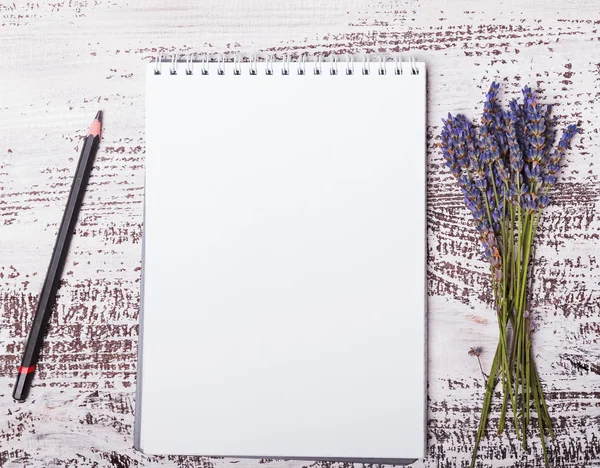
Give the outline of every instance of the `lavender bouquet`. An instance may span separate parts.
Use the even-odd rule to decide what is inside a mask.
[[[553,436],[552,423],[545,400],[531,345],[533,318],[527,303],[527,291],[533,242],[543,210],[550,204],[549,194],[555,188],[561,163],[572,139],[578,131],[577,125],[569,125],[556,145],[556,120],[551,114],[552,106],[540,104],[532,90],[526,86],[522,91],[524,101],[511,100],[508,110],[503,110],[498,101],[499,84],[493,82],[486,96],[481,123],[478,128],[463,115],[449,116],[444,120],[440,146],[446,165],[457,182],[480,238],[484,259],[489,263],[495,308],[499,329],[499,340],[487,382],[485,395],[471,463],[472,468],[475,463],[479,442],[484,435],[493,392],[499,381],[503,396],[498,431],[500,435],[504,430],[509,404],[516,434],[525,450],[527,446],[527,434],[535,409],[546,467],[548,459],[545,435]]]

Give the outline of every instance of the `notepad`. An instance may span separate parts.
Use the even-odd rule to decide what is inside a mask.
[[[146,84],[146,166],[142,298],[136,410],[135,447],[148,454],[159,454],[393,462],[400,463],[424,457],[426,408],[426,148],[426,65],[400,57],[369,57],[369,61],[312,58],[293,61],[220,58],[211,62],[207,57],[194,62],[160,61],[148,66]]]

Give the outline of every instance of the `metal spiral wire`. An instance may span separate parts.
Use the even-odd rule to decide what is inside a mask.
[[[261,56],[253,55],[249,56],[235,55],[232,59],[223,54],[200,54],[199,58],[194,54],[183,55],[175,54],[168,56],[158,53],[154,61],[154,74],[160,76],[163,72],[163,63],[168,63],[168,71],[170,75],[177,75],[179,71],[179,65],[183,64],[183,70],[186,75],[193,75],[198,72],[203,75],[208,75],[213,71],[220,75],[225,75],[229,71],[235,75],[241,75],[243,70],[242,64],[247,62],[249,75],[259,75],[259,63],[263,66],[265,75],[273,75],[276,61],[272,55]],[[312,73],[316,75],[323,75],[323,67],[331,75],[339,75],[339,62],[345,63],[345,75],[355,75],[355,62],[353,54],[340,59],[337,55],[330,55],[325,61],[322,54],[314,54],[311,61],[307,54],[303,54],[292,61],[288,55],[284,55],[282,60],[278,62],[281,66],[279,68],[282,75],[291,75],[293,66],[298,75],[307,75],[307,63],[312,63]],[[374,63],[373,55],[365,54],[360,71],[363,75],[371,75],[371,63],[378,70],[373,74],[384,75],[388,74],[388,66],[392,66],[392,72],[397,75],[402,75],[407,67],[410,75],[419,75],[419,69],[414,57],[410,57],[406,63],[400,57],[395,56],[390,60],[386,56],[379,54],[376,59],[377,63]],[[199,70],[195,69],[194,64],[199,65]],[[409,65],[403,68],[403,63]]]

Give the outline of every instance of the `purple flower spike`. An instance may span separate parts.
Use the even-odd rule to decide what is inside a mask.
[[[579,128],[575,125],[569,125],[564,131],[560,139],[558,144],[554,149],[547,157],[546,164],[543,165],[541,169],[541,176],[543,180],[543,188],[545,193],[555,185],[557,181],[556,175],[560,169],[560,164],[569,146],[571,141],[576,134],[579,133]]]
[[[504,166],[504,161],[500,159],[497,162],[496,168],[498,176],[503,183],[508,184],[509,180],[509,173],[508,169]]]
[[[463,170],[468,164],[468,153],[469,145],[473,146],[472,139],[474,132],[472,125],[464,116],[458,115],[454,118],[450,113],[447,119],[443,119],[442,142],[441,146],[446,165],[454,176],[458,178]]]

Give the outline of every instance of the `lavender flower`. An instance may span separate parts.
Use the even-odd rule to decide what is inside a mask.
[[[524,142],[522,136],[524,133],[525,124],[525,120],[523,106],[518,104],[518,100],[514,99],[509,102],[510,112],[514,123],[515,131],[515,137],[520,137],[517,140],[522,152],[524,152]]]
[[[485,229],[491,229],[487,215],[483,199],[480,191],[467,172],[458,179],[459,186],[464,196],[464,200],[467,208],[471,211],[476,229],[481,232]]]
[[[508,185],[510,176],[509,175],[509,171],[507,167],[505,167],[503,159],[499,159],[496,164],[496,171],[498,175],[498,177],[503,184]]]
[[[537,102],[537,98],[530,88],[525,87],[523,91],[524,100],[525,124],[523,138],[525,142],[526,156],[525,174],[531,191],[529,198],[534,200],[542,181],[541,176],[541,170],[540,166],[545,164],[544,156],[546,127],[545,123],[546,111]]]
[[[536,196],[533,194],[528,192],[523,195],[521,199],[521,206],[525,209],[531,212],[535,211],[538,209],[538,205]]]
[[[501,131],[503,124],[503,111],[498,102],[498,97],[499,83],[495,82],[492,82],[484,102],[484,106],[482,118],[482,126],[487,126],[489,133],[493,139],[496,139],[496,143],[500,143],[502,134]],[[500,151],[503,150],[502,145],[500,145]]]
[[[566,130],[565,129],[557,146],[547,157],[547,161],[542,168],[541,176],[543,180],[544,193],[545,193],[556,184],[557,180],[556,175],[560,169],[560,163],[572,139],[579,131],[578,127],[575,125],[569,125]]]
[[[517,130],[521,127],[519,122],[520,118],[520,110],[513,110],[518,109],[518,105],[516,105],[516,101],[511,101],[511,107],[513,111],[506,113],[505,118],[506,132],[507,142],[509,150],[509,155],[510,167],[513,174],[516,175],[520,174],[523,168],[523,152],[517,136]],[[513,180],[513,182],[518,184],[518,180]]]
[[[447,119],[443,120],[444,126],[442,133],[442,139],[444,143],[442,146],[442,153],[448,167],[453,175],[458,178],[463,170],[468,164],[468,145],[470,138],[474,133],[471,123],[462,115],[453,116],[449,114]]]
[[[487,215],[484,197],[481,191],[487,188],[487,181],[484,168],[479,159],[479,148],[477,144],[475,130],[471,122],[464,116],[460,114],[454,117],[450,113],[447,118],[443,120],[442,139],[442,153],[446,164],[453,176],[457,178],[458,184],[463,194],[466,206],[472,213],[476,229],[481,232],[484,228],[491,229],[489,219]]]

